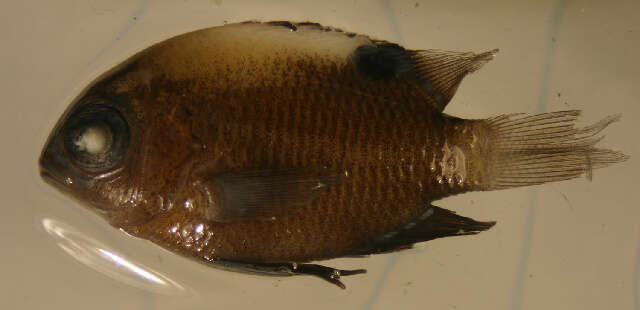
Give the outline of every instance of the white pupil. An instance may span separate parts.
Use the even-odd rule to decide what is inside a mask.
[[[102,152],[105,150],[107,142],[107,134],[105,131],[105,129],[97,126],[93,126],[86,129],[82,135],[75,141],[75,145],[77,146],[80,151],[85,151],[90,154],[94,155]]]

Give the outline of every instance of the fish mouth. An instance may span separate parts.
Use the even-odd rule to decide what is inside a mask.
[[[54,179],[50,172],[46,170],[41,167],[40,168],[40,176],[44,181],[48,183],[53,182],[54,182]]]
[[[63,158],[59,155],[47,145],[47,146],[41,155],[38,162],[39,166],[39,173],[41,178],[47,183],[59,189],[66,189],[71,184],[73,184],[73,179],[63,175],[63,172],[68,170]]]
[[[48,184],[54,186],[54,187],[62,190],[66,189],[67,184],[63,181],[64,178],[61,177],[53,173],[53,172],[46,168],[41,165],[40,168],[40,177]],[[69,178],[65,178],[67,179],[67,183],[72,183],[71,179]]]

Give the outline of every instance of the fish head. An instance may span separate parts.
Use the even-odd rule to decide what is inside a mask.
[[[185,200],[191,194],[180,190],[191,163],[200,159],[199,155],[205,151],[203,143],[196,141],[191,131],[192,117],[188,105],[193,101],[187,91],[180,89],[176,91],[172,80],[168,80],[161,66],[155,65],[159,60],[143,52],[110,70],[97,79],[71,103],[68,109],[58,120],[41,153],[39,164],[41,177],[55,188],[105,217],[112,225],[122,228],[126,226],[145,223],[159,213],[169,210],[179,201]]]
[[[122,210],[136,210],[137,202],[143,199],[138,193],[140,188],[132,176],[139,158],[135,151],[135,146],[139,139],[138,131],[140,118],[134,110],[130,96],[109,91],[108,83],[100,83],[91,87],[72,104],[57,122],[42,151],[39,160],[40,175],[49,184],[101,214],[110,217]],[[136,221],[136,216],[129,215],[122,218],[129,217],[128,221]]]

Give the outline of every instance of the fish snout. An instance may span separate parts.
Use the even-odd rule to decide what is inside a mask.
[[[63,151],[57,144],[52,141],[47,144],[39,159],[39,170],[41,178],[46,182],[57,187],[64,187],[74,183],[73,179],[70,175],[70,168]]]

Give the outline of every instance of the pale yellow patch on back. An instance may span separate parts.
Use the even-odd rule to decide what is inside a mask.
[[[213,84],[219,81],[238,88],[261,86],[266,81],[274,82],[273,72],[283,72],[282,66],[299,60],[332,63],[339,66],[344,65],[357,47],[372,43],[368,37],[360,35],[349,36],[342,32],[326,31],[315,26],[300,26],[294,31],[283,26],[277,26],[259,23],[249,23],[245,24],[233,24],[200,30],[175,37],[155,45],[136,56],[138,65],[136,71],[130,72],[118,86],[118,91],[124,92],[135,87],[150,83],[155,76],[173,80],[198,79],[211,79]]]

